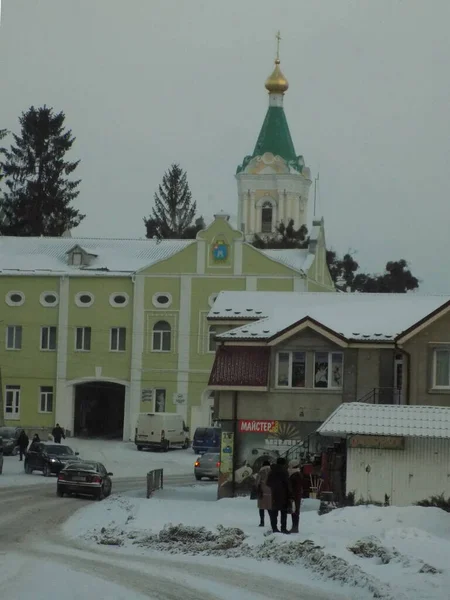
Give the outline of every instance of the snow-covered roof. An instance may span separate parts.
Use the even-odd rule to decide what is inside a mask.
[[[379,341],[392,341],[400,334],[450,301],[450,296],[439,296],[412,294],[350,294],[299,292],[225,292],[220,293],[208,315],[208,319],[256,321],[219,335],[217,339],[267,340],[288,329],[302,320],[311,319],[348,340]]]
[[[343,436],[355,434],[415,437],[442,438],[450,438],[450,407],[399,405],[380,405],[351,402],[341,404],[318,429],[318,433],[327,436]]]
[[[130,274],[161,261],[169,258],[189,245],[196,240],[175,240],[129,239],[46,237],[20,237],[6,236],[0,238],[0,273],[7,274],[26,273],[90,275],[94,272],[106,274]],[[93,257],[88,267],[73,266],[69,264],[67,253],[77,245]]]
[[[262,253],[268,257],[295,270],[306,274],[314,261],[315,255],[309,252],[308,249],[283,249],[279,250],[273,249],[261,250]]]

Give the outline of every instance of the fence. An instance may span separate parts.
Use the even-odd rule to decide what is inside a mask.
[[[156,469],[147,473],[147,499],[151,497],[151,496],[156,490],[163,489],[163,469]]]

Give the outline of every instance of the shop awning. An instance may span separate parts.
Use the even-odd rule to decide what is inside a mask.
[[[270,348],[249,346],[220,346],[217,352],[215,360],[209,380],[209,387],[212,389],[232,389],[267,390],[268,386],[270,355]]]

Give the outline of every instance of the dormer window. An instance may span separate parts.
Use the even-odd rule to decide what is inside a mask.
[[[91,265],[91,262],[98,256],[95,254],[90,252],[78,245],[76,245],[67,252],[68,262],[69,265],[80,267],[87,267]]]
[[[83,263],[83,256],[81,252],[80,251],[76,251],[72,253],[72,265],[75,266],[81,266]]]

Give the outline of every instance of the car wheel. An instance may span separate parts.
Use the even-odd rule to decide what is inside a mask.
[[[25,461],[24,469],[26,474],[32,474],[33,470],[31,466],[26,462]]]
[[[164,443],[163,448],[163,452],[167,452],[169,451],[170,443],[167,439]]]
[[[137,449],[138,451],[142,451],[143,447],[144,446],[138,445],[137,444]]]
[[[57,487],[56,495],[59,497],[63,497],[64,495],[64,491],[62,489],[58,488]]]
[[[190,440],[186,439],[182,447],[182,449],[186,449],[185,450],[189,448],[189,441]]]
[[[197,481],[199,481],[203,478],[201,476],[196,474],[195,477]]]
[[[51,474],[49,467],[47,464],[45,464],[43,470],[43,476],[45,477],[49,477]]]

